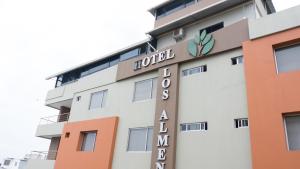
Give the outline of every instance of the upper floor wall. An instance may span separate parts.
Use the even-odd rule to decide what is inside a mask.
[[[237,4],[249,1],[250,0],[235,0],[234,2],[230,2],[222,0],[186,0],[184,1],[169,1],[164,4],[161,5],[153,8],[149,10],[156,18],[154,26],[156,28],[161,27],[170,23],[176,20],[184,18],[194,13],[198,13],[202,12],[204,13],[206,9],[212,8],[214,8],[214,9],[214,13],[219,13],[218,9],[220,8],[215,8],[213,7],[215,7],[222,4],[224,6],[230,3],[231,4]]]
[[[184,32],[184,36],[183,37],[180,41],[185,40],[191,39],[194,38],[195,34],[201,30],[215,25],[220,23],[225,27],[229,26],[246,18],[251,19],[255,19],[256,17],[254,4],[252,2],[248,2],[248,3],[243,4],[227,10],[211,16],[183,26],[180,28],[182,28]],[[175,44],[179,41],[176,41],[173,37],[173,30],[170,31],[165,33],[157,37],[157,49],[159,50]],[[222,29],[222,27],[218,27],[218,29]]]

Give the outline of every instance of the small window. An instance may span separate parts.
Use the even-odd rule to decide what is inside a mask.
[[[296,115],[286,115],[284,118],[286,130],[286,134],[288,147],[290,151],[294,151],[298,150],[299,152],[300,148],[300,114]]]
[[[198,123],[185,123],[180,125],[181,129],[181,131],[204,131],[208,130],[208,126],[207,122],[200,122]]]
[[[220,29],[224,28],[224,22],[219,22],[221,23],[218,23],[214,25],[212,25],[203,29],[200,30],[200,35],[202,32],[202,31],[206,30],[206,31],[208,34],[216,31]]]
[[[4,166],[9,166],[11,162],[11,160],[5,160],[4,162]]]
[[[101,108],[105,106],[106,99],[108,90],[103,90],[103,91],[92,93],[90,103],[89,109]]]
[[[154,79],[149,79],[141,81],[135,83],[134,96],[133,101],[138,101],[145,100],[149,99],[154,98],[156,97],[157,79],[158,78],[152,78]]]
[[[275,49],[275,53],[276,59],[277,69],[278,73],[294,71],[299,71],[300,69],[300,44],[296,44],[298,45],[293,45],[291,46],[278,49]]]
[[[129,129],[129,137],[128,146],[127,150],[130,151],[151,151],[152,149],[153,130],[153,128],[151,127],[147,127],[149,128],[133,128]]]
[[[65,134],[65,138],[69,138],[70,136],[70,132],[66,132]]]
[[[237,57],[231,58],[232,65],[236,65],[244,63],[243,62],[243,56],[239,56]]]
[[[93,132],[83,132],[81,133],[82,139],[81,149],[79,150],[84,151],[94,151],[96,139],[97,133],[96,131],[91,131]]]
[[[184,76],[188,76],[194,74],[205,72],[207,72],[207,65],[203,65],[201,66],[192,68],[186,69],[182,71],[183,75]]]
[[[248,127],[248,118],[243,118],[239,119],[235,119],[234,122],[235,120],[235,128],[243,128]]]
[[[77,103],[78,102],[81,100],[81,96],[77,96],[76,99]]]

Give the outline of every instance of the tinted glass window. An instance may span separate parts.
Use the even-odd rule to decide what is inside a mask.
[[[138,56],[140,53],[140,48],[136,48],[138,49],[135,49],[120,55],[120,60],[122,61],[127,60],[134,57]]]

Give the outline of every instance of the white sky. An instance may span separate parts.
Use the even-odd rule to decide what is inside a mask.
[[[33,150],[40,150],[44,151],[48,149],[49,144],[48,140],[37,138],[34,136],[40,117],[57,114],[58,111],[44,106],[44,101],[47,91],[54,87],[54,81],[46,81],[44,78],[60,71],[102,56],[113,51],[145,39],[146,37],[145,33],[153,28],[154,18],[146,11],[151,7],[165,0],[116,0],[112,1],[88,0],[0,0],[0,70],[1,74],[0,93],[0,159],[7,157],[14,157],[21,158],[27,153]],[[300,4],[299,0],[273,0],[278,10],[280,10]]]

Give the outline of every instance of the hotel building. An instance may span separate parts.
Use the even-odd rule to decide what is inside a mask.
[[[55,88],[49,91],[46,98],[46,105],[55,109],[59,112],[58,116],[42,118],[36,132],[36,136],[51,140],[46,159],[29,160],[27,168],[32,169],[196,169],[300,169],[300,27],[300,6],[276,13],[271,0],[169,0],[149,10],[155,18],[154,29],[146,33],[152,37],[98,59],[58,73],[46,79],[56,78]]]

